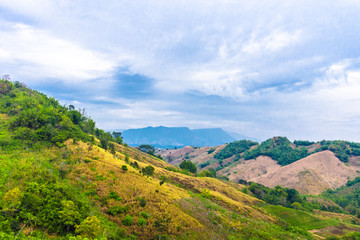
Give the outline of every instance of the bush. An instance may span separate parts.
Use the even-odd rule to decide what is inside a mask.
[[[107,211],[108,214],[114,216],[118,214],[125,213],[127,212],[129,208],[128,206],[124,207],[120,206],[116,206],[109,208]]]
[[[108,198],[111,199],[113,199],[117,201],[122,201],[122,199],[116,192],[112,191],[108,194]]]
[[[190,161],[185,160],[178,166],[182,169],[187,170],[192,173],[196,173],[197,171],[197,169],[194,163],[193,163],[189,160]]]
[[[122,220],[123,225],[126,226],[131,226],[133,222],[133,218],[129,215],[125,215],[127,216]]]
[[[138,226],[143,226],[147,224],[147,223],[146,219],[142,218],[141,218],[139,219],[138,220],[138,224],[137,222]]]
[[[125,171],[129,170],[128,169],[126,165],[122,165],[121,169]]]
[[[145,207],[146,203],[146,199],[143,198],[143,197],[139,197],[137,198],[141,207]]]
[[[150,217],[149,213],[148,213],[144,211],[142,212],[140,212],[140,214],[143,218],[148,219]]]
[[[149,165],[147,167],[143,168],[142,167],[142,171],[143,175],[152,176],[154,173],[155,168],[153,166]]]

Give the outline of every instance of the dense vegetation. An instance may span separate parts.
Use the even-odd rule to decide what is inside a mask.
[[[90,135],[96,136],[100,141],[101,146],[106,149],[108,148],[108,142],[111,141],[122,143],[121,137],[117,134],[113,135],[95,127],[95,122],[86,116],[84,110],[75,110],[75,107],[71,105],[68,107],[62,106],[53,98],[49,98],[45,95],[28,88],[23,83],[0,80],[0,113],[4,113],[12,117],[11,118],[9,129],[14,133],[12,139],[3,139],[0,143],[0,147],[4,149],[10,148],[15,144],[16,140],[20,140],[22,144],[31,146],[40,142],[45,145],[54,144],[61,146],[63,142],[70,138],[94,143],[94,137]]]
[[[196,173],[197,172],[197,168],[196,165],[189,160],[187,161],[188,160],[184,160],[184,161],[180,163],[179,167],[184,170],[187,170],[192,173]]]
[[[259,156],[262,155],[268,156],[277,161],[281,165],[287,165],[307,156],[309,154],[307,148],[303,147],[299,149],[292,146],[290,141],[285,137],[274,137],[263,142],[257,147],[251,150],[245,151],[243,156],[245,160],[254,159]]]
[[[345,141],[335,140],[337,141],[330,141],[324,140],[320,142],[321,146],[317,151],[329,150],[335,153],[336,156],[343,162],[348,162],[349,156],[353,155],[354,156],[360,156],[360,143],[357,143]]]
[[[322,196],[331,200],[343,208],[347,212],[360,218],[360,176],[358,177],[357,177],[353,180],[348,181],[346,185],[339,188],[335,190],[330,189],[323,193]]]
[[[215,154],[214,157],[221,160],[228,158],[235,155],[239,156],[239,154],[244,152],[244,151],[248,150],[253,146],[258,144],[259,143],[248,140],[240,140],[238,141],[237,141],[227,144],[225,148]]]
[[[242,158],[245,160],[254,159],[261,155],[268,156],[277,161],[281,165],[288,165],[313,153],[308,151],[308,148],[317,143],[310,141],[302,140],[295,140],[293,143],[285,137],[274,137],[263,142],[259,145],[255,142],[247,140],[236,141],[228,144],[224,149],[215,154],[214,158],[219,159],[221,165],[217,170],[224,168],[221,161],[224,159],[235,156],[234,161],[237,161]],[[332,141],[323,140],[318,142],[319,146],[314,150],[317,152],[327,150],[334,152],[337,157],[343,162],[347,163],[350,156],[360,156],[360,143],[336,140]],[[257,147],[251,149],[252,145]]]

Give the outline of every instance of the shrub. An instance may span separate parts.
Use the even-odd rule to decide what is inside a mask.
[[[193,163],[189,160],[190,161],[185,160],[178,166],[182,169],[190,171],[192,173],[196,173],[197,171],[197,169],[194,163]]]
[[[76,230],[75,232],[83,236],[91,238],[94,238],[100,234],[101,230],[100,220],[95,216],[91,216],[93,217],[88,217],[83,221],[82,221],[80,225],[76,225]]]
[[[131,226],[133,222],[133,218],[129,215],[125,215],[127,216],[122,220],[123,225],[127,226]]]
[[[139,197],[137,198],[141,207],[145,207],[146,203],[146,199],[143,198],[143,197]]]
[[[146,219],[142,218],[141,218],[139,219],[138,220],[138,224],[137,222],[138,226],[143,226],[147,224],[147,223]]]
[[[121,169],[125,171],[129,170],[128,169],[126,165],[122,165]]]
[[[112,191],[108,194],[108,198],[111,199],[113,199],[117,201],[122,201],[122,199],[116,192]]]
[[[208,150],[208,154],[210,154],[214,152],[215,150],[215,148],[210,148],[212,149]]]
[[[125,213],[127,212],[129,208],[128,206],[124,207],[120,206],[116,206],[109,208],[107,211],[108,214],[114,216],[118,214]]]
[[[143,175],[152,176],[154,173],[155,168],[153,166],[149,165],[147,167],[143,168],[142,167],[142,171]]]
[[[149,213],[148,213],[144,211],[142,212],[140,212],[140,214],[143,218],[148,219],[150,217]]]

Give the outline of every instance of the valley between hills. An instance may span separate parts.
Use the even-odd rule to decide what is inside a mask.
[[[247,140],[235,141],[224,145],[211,147],[187,147],[154,152],[151,148],[129,147],[117,132],[110,133],[98,128],[93,120],[73,106],[63,106],[55,99],[28,88],[23,83],[0,80],[0,239],[62,239],[67,240],[104,239],[360,239],[360,176],[359,169],[360,144],[343,141],[323,141],[316,143],[305,141],[290,142],[286,137],[275,137],[260,143]]]

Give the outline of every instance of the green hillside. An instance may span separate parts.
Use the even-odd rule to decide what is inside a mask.
[[[192,173],[182,174],[181,170],[157,158],[123,144],[119,133],[111,134],[97,128],[94,121],[72,106],[62,106],[55,99],[50,98],[19,83],[0,80],[0,239],[160,239],[313,239],[319,236],[307,230],[331,228],[339,225],[344,226],[341,231],[327,231],[323,236],[338,236],[360,232],[360,225],[352,216],[333,213],[328,217],[326,212],[307,209],[288,208],[266,203],[251,192],[245,193],[246,186],[209,177],[200,177]],[[289,221],[282,212],[288,212]],[[307,223],[303,227],[302,218]]]

